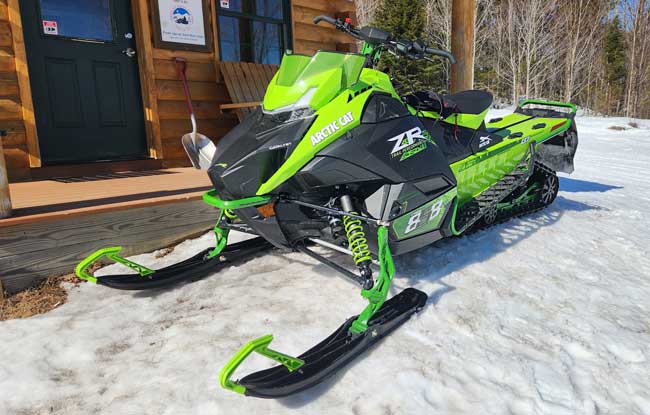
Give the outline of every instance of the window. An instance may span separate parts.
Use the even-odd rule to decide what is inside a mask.
[[[270,64],[279,64],[284,50],[292,47],[291,43],[290,0],[223,0],[218,3],[219,48],[222,61],[240,61]]]
[[[110,5],[110,0],[40,0],[40,7],[43,32],[46,35],[111,42],[113,38]]]

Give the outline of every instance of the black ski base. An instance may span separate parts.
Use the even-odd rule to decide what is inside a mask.
[[[306,363],[297,370],[290,372],[282,365],[277,366],[248,375],[237,382],[246,388],[245,395],[261,398],[280,398],[300,392],[316,385],[333,375],[340,369],[409,319],[411,315],[421,310],[427,301],[427,294],[413,288],[407,288],[384,303],[380,310],[369,321],[368,329],[363,333],[356,335],[349,334],[349,329],[356,316],[349,319],[333,333],[320,343],[298,357]]]
[[[178,284],[184,281],[201,279],[225,266],[232,265],[233,262],[240,261],[256,253],[272,248],[271,244],[262,238],[258,237],[226,246],[220,254],[208,259],[208,255],[213,248],[209,248],[192,257],[180,262],[158,270],[152,274],[145,276],[134,274],[110,275],[97,277],[97,283],[111,288],[123,290],[144,290],[162,288]]]

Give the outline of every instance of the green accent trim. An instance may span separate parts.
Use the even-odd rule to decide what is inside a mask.
[[[457,230],[455,226],[455,222],[457,214],[459,202],[458,201],[458,197],[456,197],[454,201],[454,204],[452,217],[451,221],[450,228],[451,231],[454,236],[458,236],[462,233]]]
[[[381,225],[378,229],[378,258],[380,265],[379,275],[375,284],[370,290],[361,290],[361,296],[367,299],[369,303],[356,320],[352,324],[349,331],[354,334],[363,333],[368,327],[367,325],[369,320],[381,307],[386,299],[391,282],[395,272],[395,268],[390,251],[388,241],[388,227]]]
[[[253,352],[260,354],[285,366],[290,373],[304,365],[304,361],[299,359],[268,348],[273,339],[273,335],[269,334],[258,338],[247,343],[235,354],[221,370],[219,375],[220,385],[224,388],[240,394],[245,394],[246,388],[235,381],[231,381],[231,377],[240,364]]]
[[[223,210],[227,209],[230,210],[234,210],[263,205],[268,203],[272,200],[272,196],[255,196],[236,200],[228,201],[223,200],[218,197],[216,190],[211,190],[203,194],[203,201],[208,204]]]
[[[488,108],[482,112],[478,114],[455,113],[449,116],[442,121],[452,125],[456,125],[476,130],[480,127],[481,124],[484,120],[488,111]]]
[[[211,259],[218,255],[224,248],[227,244],[229,229],[223,229],[218,227],[218,224],[221,222],[222,216],[226,210],[222,210],[218,218],[217,223],[213,230],[215,234],[215,248],[210,251],[207,258]]]
[[[514,200],[510,202],[504,202],[497,205],[497,210],[509,210],[521,204],[533,201],[537,194],[529,194],[540,187],[538,183],[534,183],[526,189],[527,190]]]
[[[97,283],[97,278],[87,272],[88,268],[101,257],[105,257],[113,261],[124,265],[136,271],[140,276],[145,276],[153,274],[156,271],[131,261],[118,255],[118,254],[123,248],[119,246],[115,247],[110,247],[99,249],[80,262],[75,269],[75,274],[80,278],[93,283]]]

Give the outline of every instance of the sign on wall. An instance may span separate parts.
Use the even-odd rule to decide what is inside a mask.
[[[160,48],[193,50],[200,51],[211,51],[211,27],[209,23],[210,18],[207,9],[207,0],[153,0],[153,4],[156,34],[155,39],[155,46]]]

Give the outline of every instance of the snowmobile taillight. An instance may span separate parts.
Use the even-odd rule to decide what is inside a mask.
[[[563,126],[564,124],[565,126],[566,120],[560,123],[555,125],[551,128],[551,132],[554,131],[559,128]]]
[[[258,212],[264,217],[267,218],[275,216],[274,203],[270,203],[257,207]]]

